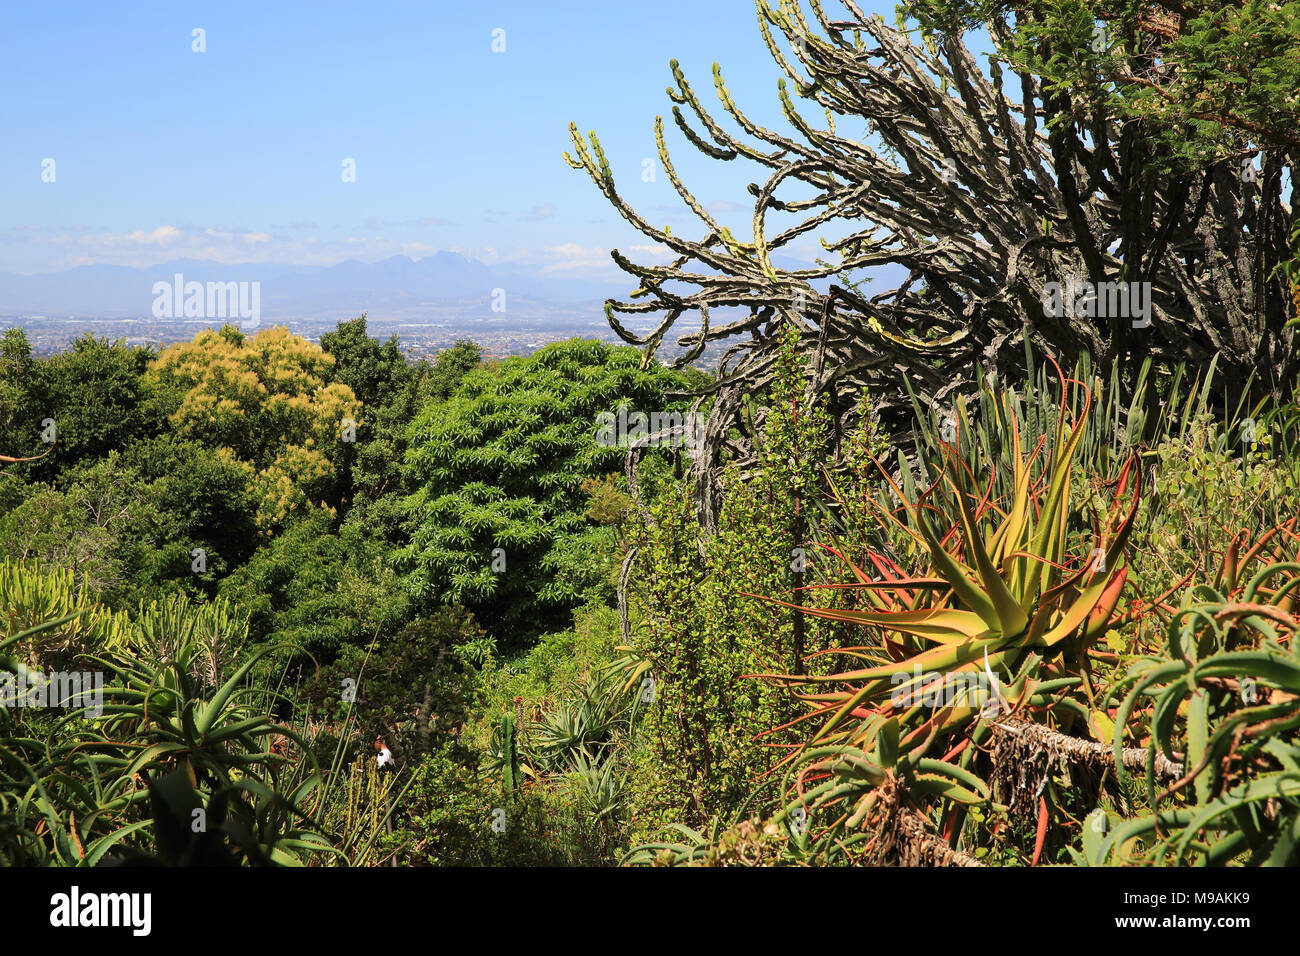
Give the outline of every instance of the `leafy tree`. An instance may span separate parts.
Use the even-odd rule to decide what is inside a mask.
[[[509,359],[496,372],[483,369],[468,373],[449,402],[425,408],[411,425],[407,464],[418,487],[410,498],[411,543],[403,554],[411,569],[414,593],[424,604],[459,603],[471,608],[492,634],[517,640],[564,624],[589,587],[605,587],[605,573],[592,558],[592,548],[613,547],[612,531],[588,527],[582,481],[618,469],[625,451],[597,444],[597,414],[616,410],[621,402],[646,413],[665,408],[664,391],[680,386],[680,377],[659,365],[642,368],[636,351],[591,341],[573,340],[547,346],[530,357]]]
[[[203,330],[192,341],[168,346],[149,367],[148,380],[176,433],[215,448],[227,448],[246,468],[258,502],[257,527],[265,532],[309,511],[313,506],[338,502],[336,461],[348,454],[348,425],[360,426],[361,407],[349,385],[332,381],[334,358],[281,326],[264,329],[251,338],[229,324],[218,331]]]
[[[431,365],[421,384],[421,396],[426,401],[446,401],[455,391],[464,377],[479,365],[481,358],[481,351],[478,345],[468,340],[458,340],[452,347],[440,353]]]
[[[142,554],[140,580],[178,580],[211,593],[217,580],[249,558],[258,544],[257,517],[259,505],[248,468],[227,448],[211,448],[197,441],[170,434],[131,445],[122,458],[148,485],[141,498],[151,511],[149,524],[139,532],[148,535],[148,546]],[[194,549],[202,549],[206,571],[200,575],[193,572]]]
[[[251,639],[293,645],[307,651],[321,663],[330,663],[345,644],[365,646],[378,635],[384,636],[407,619],[406,599],[394,572],[383,563],[381,551],[350,524],[342,535],[334,533],[329,515],[317,511],[278,534],[255,553],[249,561],[220,581],[219,592],[249,614]]]
[[[344,489],[341,505],[350,510],[360,502],[364,512],[363,520],[378,522],[377,534],[393,536],[396,523],[384,499],[385,493],[400,490],[400,464],[405,451],[405,430],[415,410],[416,374],[403,355],[395,335],[382,344],[367,335],[365,314],[359,318],[339,323],[336,330],[322,336],[322,348],[335,358],[333,380],[349,386],[362,403],[365,422],[359,426],[351,453],[340,458],[339,486]]]
[[[155,354],[151,349],[101,339],[87,333],[75,339],[67,350],[29,365],[22,357],[23,339],[7,340],[5,365],[18,370],[19,388],[26,392],[22,415],[11,422],[15,442],[29,455],[37,448],[48,419],[53,422],[55,440],[48,455],[25,466],[33,478],[61,483],[63,474],[78,464],[98,459],[138,438],[157,433],[163,423],[148,404],[142,376]]]
[[[5,515],[26,500],[32,493],[32,488],[13,467],[0,472],[0,516]]]
[[[35,381],[36,362],[32,359],[30,345],[23,328],[6,329],[0,340],[0,452],[15,457],[32,455],[37,446],[38,432],[23,433],[22,427],[32,421],[34,412],[31,406]]]
[[[42,483],[32,487],[24,501],[0,519],[0,553],[19,560],[36,560],[72,571],[77,587],[98,598],[105,598],[125,583],[134,566],[133,555],[144,543],[138,533],[141,526],[141,489],[137,477],[120,467],[120,456],[115,452],[107,458],[79,471],[79,478],[63,491]]]
[[[1083,92],[1106,112],[1139,125],[1161,148],[1152,159],[1164,171],[1201,169],[1221,159],[1239,160],[1255,148],[1296,149],[1300,141],[1300,4],[1260,2],[1256,0],[1203,0],[1165,5],[1142,0],[912,0],[907,8],[928,31],[958,31],[990,25],[1001,55],[1043,77],[1050,89]]]
[[[0,553],[19,559],[32,558],[73,571],[78,583],[111,607],[124,608],[178,589],[196,595],[213,592],[216,579],[249,557],[256,543],[255,503],[249,495],[247,470],[225,450],[208,449],[192,441],[169,436],[132,443],[124,453],[115,452],[65,471],[62,488],[38,482],[25,487],[23,500],[0,518]]]
[[[389,403],[410,381],[412,372],[402,353],[395,334],[382,344],[368,335],[366,318],[364,314],[356,319],[339,322],[335,331],[326,333],[321,338],[321,347],[328,354],[334,357],[333,380],[348,386],[359,401],[368,409],[378,408]]]
[[[401,496],[413,489],[402,467],[407,452],[409,424],[421,408],[431,403],[444,401],[466,373],[478,364],[478,347],[471,342],[462,342],[441,353],[433,363],[422,362],[413,367],[404,365],[401,373],[393,371],[383,378],[384,386],[372,390],[383,403],[366,408],[367,423],[362,428],[351,472],[351,495],[349,520],[363,522],[375,537],[394,544],[405,541]],[[376,357],[370,364],[390,368]]]

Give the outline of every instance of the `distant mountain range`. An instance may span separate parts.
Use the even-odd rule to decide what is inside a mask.
[[[633,286],[630,277],[605,283],[553,277],[512,268],[498,268],[449,252],[441,252],[416,260],[399,255],[373,263],[351,260],[327,267],[257,263],[230,265],[198,260],[177,260],[145,268],[105,265],[84,266],[57,273],[30,275],[0,272],[0,314],[58,317],[148,318],[152,312],[155,282],[171,283],[177,273],[187,282],[259,282],[263,320],[332,319],[368,312],[373,318],[410,318],[455,307],[459,313],[491,315],[493,289],[505,289],[507,313],[520,320],[541,319],[556,313],[559,304],[590,314],[607,297],[625,297]]]
[[[27,327],[44,320],[59,332],[50,342],[65,340],[67,322],[140,322],[145,338],[174,341],[166,326],[183,330],[226,320],[200,321],[184,318],[179,303],[173,317],[159,323],[153,313],[156,282],[174,286],[178,273],[186,283],[260,283],[260,323],[280,323],[309,334],[366,312],[374,328],[385,327],[408,337],[412,328],[435,327],[479,336],[522,331],[609,329],[602,314],[606,298],[626,299],[635,286],[632,277],[615,274],[606,280],[560,278],[518,267],[492,266],[444,250],[418,260],[398,255],[371,264],[352,259],[329,267],[252,263],[228,265],[205,260],[176,260],[145,268],[93,264],[55,273],[32,275],[0,272],[0,317],[21,317]],[[809,263],[779,255],[772,258],[778,269],[808,269]],[[655,324],[656,315],[624,317],[625,326],[634,330]],[[892,286],[902,279],[902,271],[890,266],[875,271]],[[494,310],[494,289],[505,290],[505,311]],[[726,308],[714,316],[714,322],[730,320]]]

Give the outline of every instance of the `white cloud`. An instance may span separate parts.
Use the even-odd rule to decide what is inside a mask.
[[[723,215],[747,212],[753,213],[752,207],[726,200],[718,200],[709,203],[704,207],[707,211],[715,215]]]
[[[10,227],[0,239],[0,246],[5,252],[0,271],[53,272],[91,263],[147,268],[175,259],[192,259],[224,264],[267,263],[330,266],[350,258],[370,262],[400,254],[419,259],[443,249],[494,267],[512,268],[554,277],[600,280],[623,276],[609,256],[610,246],[569,242],[537,247],[442,243],[428,236],[389,238],[362,228],[352,233],[325,237],[272,227],[268,230],[189,225],[163,225],[148,229],[113,231],[99,227],[46,226],[37,230]],[[652,242],[619,247],[638,263],[662,264],[671,260],[671,251]]]
[[[552,219],[556,213],[556,206],[552,203],[545,203],[545,204],[534,206],[528,214],[522,217],[523,221],[536,222]]]
[[[84,246],[96,245],[115,246],[160,246],[176,244],[182,237],[183,233],[174,226],[161,226],[151,231],[137,230],[126,234],[96,233],[82,236],[78,241]],[[56,241],[66,238],[61,236]]]
[[[638,244],[626,247],[625,252],[641,256],[654,257],[656,261],[652,264],[663,264],[670,260],[673,255],[672,251],[666,246],[656,243],[650,244]]]
[[[543,251],[543,261],[540,265],[540,272],[547,274],[554,274],[597,271],[613,264],[609,256],[609,250],[602,247],[587,247],[572,243],[546,247]]]
[[[41,232],[39,239],[28,237],[24,243],[25,258],[41,263],[39,271],[50,272],[88,264],[110,264],[142,268],[177,258],[189,258],[228,264],[266,262],[329,266],[347,258],[379,259],[398,254],[427,254],[435,248],[423,243],[405,243],[379,236],[351,236],[345,239],[326,239],[250,229],[165,225],[154,228],[117,232],[102,229],[82,231],[69,227]]]
[[[610,256],[610,248],[606,246],[586,246],[576,243],[564,243],[539,249],[518,247],[512,248],[450,246],[447,250],[491,266],[514,267],[560,278],[588,278],[597,279],[623,275]],[[621,248],[622,252],[641,262],[660,264],[670,261],[672,254],[667,248],[656,244],[639,244]]]

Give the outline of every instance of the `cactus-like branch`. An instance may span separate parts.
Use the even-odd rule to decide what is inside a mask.
[[[709,530],[724,461],[734,459],[743,475],[755,454],[740,423],[744,398],[767,387],[780,330],[790,323],[800,329],[803,349],[819,355],[809,395],[833,396],[832,414],[845,420],[857,413],[856,391],[868,388],[883,428],[898,434],[910,423],[904,377],[921,401],[936,407],[972,385],[979,366],[1000,373],[1014,371],[1024,338],[1068,363],[1086,349],[1099,367],[1140,360],[1205,362],[1218,349],[1222,373],[1239,381],[1258,369],[1272,388],[1294,380],[1298,363],[1288,331],[1289,291],[1272,268],[1289,257],[1296,212],[1280,195],[1287,173],[1296,182],[1296,155],[1267,152],[1257,185],[1244,182],[1230,163],[1213,167],[1200,182],[1145,175],[1142,133],[1097,115],[1086,95],[1042,88],[1036,77],[991,58],[984,69],[957,36],[935,35],[920,43],[845,0],[850,20],[831,20],[816,0],[808,18],[799,0],[755,0],[761,36],[782,74],[776,92],[791,135],[765,128],[740,110],[715,63],[712,80],[725,116],[710,114],[675,61],[671,62],[673,119],[690,144],[714,160],[747,161],[769,171],[747,188],[753,198],[752,236],[737,236],[714,219],[686,186],[670,156],[662,119],[654,122],[659,158],[670,183],[703,227],[698,241],[650,225],[622,200],[595,134],[586,143],[571,126],[576,160],[624,218],[676,257],[668,266],[639,266],[614,250],[614,261],[638,281],[629,301],[609,300],[605,312],[617,334],[654,355],[681,319],[726,308],[742,310],[737,320],[704,322],[674,340],[696,355],[709,342],[737,340],[721,360],[703,453],[694,462],[700,520]],[[1134,329],[1127,318],[1052,318],[1042,308],[1048,282],[1151,282],[1151,326]],[[831,261],[800,269],[780,268],[773,255],[803,237],[817,237]],[[908,277],[896,289],[868,297],[856,291],[864,269],[901,265]],[[630,333],[618,315],[662,315],[649,334]],[[800,218],[771,237],[766,229],[772,211]],[[863,120],[870,134],[854,139],[835,116]],[[797,98],[825,113],[824,128],[795,107]],[[995,20],[987,25],[996,42],[1009,39],[1008,24]],[[1138,66],[1159,54],[1149,45],[1131,54]],[[834,279],[828,295],[813,284]]]

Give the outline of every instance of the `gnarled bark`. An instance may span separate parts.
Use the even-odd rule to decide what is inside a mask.
[[[794,323],[813,362],[808,398],[822,397],[844,431],[851,427],[858,393],[867,388],[885,430],[900,434],[910,420],[904,378],[922,401],[937,409],[973,386],[978,368],[1007,374],[1021,367],[1024,339],[1068,365],[1087,350],[1101,369],[1146,358],[1204,366],[1217,350],[1221,376],[1236,388],[1254,371],[1267,388],[1282,392],[1296,380],[1293,332],[1284,331],[1291,296],[1273,267],[1287,259],[1296,211],[1281,196],[1285,169],[1296,184],[1295,154],[1266,148],[1257,182],[1244,182],[1237,165],[1225,161],[1197,175],[1162,180],[1149,174],[1150,141],[1136,123],[1120,127],[1078,94],[1044,90],[1033,74],[1005,70],[994,58],[985,71],[957,36],[935,36],[923,47],[844,0],[853,19],[834,22],[813,2],[811,24],[797,2],[758,0],[759,24],[770,51],[799,97],[825,111],[825,125],[814,125],[798,112],[782,79],[780,105],[798,136],[786,136],[751,121],[734,103],[716,66],[713,80],[723,109],[743,133],[734,136],[707,110],[674,61],[673,120],[694,146],[718,161],[746,160],[766,170],[766,179],[751,183],[753,237],[744,242],[716,221],[677,175],[657,119],[660,162],[673,186],[702,224],[703,237],[692,240],[653,226],[623,200],[598,140],[571,132],[577,158],[565,157],[588,174],[623,217],[677,256],[668,266],[638,265],[614,250],[613,260],[640,283],[627,301],[608,301],[607,320],[624,341],[645,347],[648,361],[686,315],[698,316],[700,327],[675,338],[689,362],[709,343],[736,340],[721,359],[704,451],[694,459],[697,507],[704,531],[712,530],[723,463],[752,464],[763,421],[745,422],[743,401],[769,384],[781,328]],[[1151,325],[1136,329],[1128,318],[1053,318],[1044,311],[1048,282],[1151,282]],[[802,236],[817,236],[833,263],[792,271],[775,266],[772,255]],[[908,276],[897,288],[871,297],[855,290],[866,269],[901,265]],[[866,120],[876,144],[839,132],[835,116]],[[648,334],[634,334],[619,316],[662,315]],[[773,211],[798,214],[798,223],[769,236],[766,222]],[[1135,69],[1158,55],[1158,36],[1134,55]],[[740,308],[743,317],[720,324],[711,318],[721,308]],[[794,185],[812,189],[812,197],[780,199]]]

